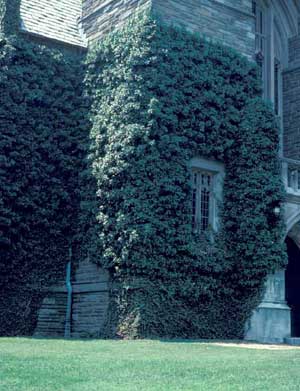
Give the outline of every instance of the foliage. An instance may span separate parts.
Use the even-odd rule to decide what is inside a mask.
[[[20,21],[20,6],[21,0],[0,0],[0,34],[5,35],[9,35],[16,34],[18,30]]]
[[[27,42],[20,37],[3,38],[0,46],[0,132],[1,188],[0,207],[1,253],[0,268],[0,305],[2,316],[0,334],[32,333],[38,306],[49,286],[61,279],[71,246],[77,260],[88,258],[110,270],[113,280],[111,312],[108,318],[107,333],[121,336],[242,337],[245,322],[258,301],[266,275],[285,263],[285,254],[282,242],[282,221],[273,212],[283,198],[277,159],[278,131],[271,108],[265,105],[259,97],[260,85],[256,67],[230,49],[208,42],[196,35],[163,25],[146,15],[130,21],[124,28],[110,34],[90,52],[85,65],[77,58]],[[221,161],[225,164],[224,199],[221,219],[223,224],[218,234],[210,232],[205,236],[193,233],[191,223],[191,193],[188,161],[195,156]],[[88,166],[85,159],[89,145]]]
[[[65,54],[23,41],[21,38],[12,37],[1,40],[0,59],[0,135],[0,181],[1,185],[0,208],[0,245],[1,249],[0,270],[0,303],[1,313],[0,334],[19,334],[32,332],[36,313],[36,308],[49,286],[64,275],[65,264],[68,260],[69,248],[73,243],[78,227],[77,220],[80,198],[78,173],[83,165],[85,153],[85,139],[87,132],[86,110],[82,100],[82,70],[76,64],[79,59],[69,57]]]
[[[175,28],[165,26],[147,16],[132,21],[122,29],[109,35],[88,54],[85,85],[93,103],[90,118],[92,123],[90,161],[97,186],[97,201],[84,203],[86,210],[97,214],[96,223],[90,227],[89,236],[93,240],[86,244],[86,256],[111,270],[118,288],[115,293],[116,332],[122,336],[153,336],[242,337],[245,323],[254,307],[258,302],[266,275],[284,264],[286,258],[282,242],[282,221],[274,213],[274,207],[279,205],[282,198],[282,190],[277,159],[278,129],[272,110],[259,97],[261,92],[258,72],[255,66],[229,48],[207,42],[198,36]],[[224,162],[226,174],[222,218],[223,226],[218,235],[203,237],[193,232],[191,222],[191,191],[189,180],[188,162],[195,155]]]

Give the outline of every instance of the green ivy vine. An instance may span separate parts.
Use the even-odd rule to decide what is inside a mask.
[[[284,265],[287,256],[282,242],[283,230],[282,218],[274,215],[274,208],[280,205],[283,195],[278,159],[278,129],[272,109],[262,101],[258,70],[254,65],[229,48],[208,42],[197,35],[164,25],[148,14],[139,15],[120,29],[107,35],[98,46],[90,49],[86,60],[32,43],[13,35],[2,38],[0,48],[0,132],[1,187],[0,208],[1,254],[0,267],[0,305],[2,316],[0,334],[28,334],[33,332],[38,307],[49,286],[62,278],[70,247],[77,262],[85,258],[98,263],[110,271],[112,279],[111,303],[105,335],[128,337],[162,336],[177,337],[230,338],[243,337],[245,323],[260,298],[266,275]],[[223,162],[225,167],[224,189],[220,232],[207,236],[194,234],[191,223],[191,189],[188,162],[196,156]],[[9,25],[4,17],[0,27]],[[0,0],[0,9],[9,3]]]
[[[111,319],[115,322],[113,332],[123,336],[162,336],[179,337],[234,338],[243,336],[245,323],[259,299],[266,275],[286,263],[286,257],[281,238],[283,231],[282,219],[274,215],[274,207],[280,205],[283,196],[278,159],[278,129],[272,109],[262,101],[258,70],[255,65],[229,48],[208,42],[199,36],[162,24],[148,16],[137,17],[123,28],[109,35],[88,54],[85,86],[92,98],[90,163],[92,174],[96,181],[97,197],[90,205],[96,216],[96,223],[91,230],[92,242],[85,247],[87,256],[111,270],[115,285]],[[223,162],[225,166],[224,197],[221,216],[222,227],[212,240],[193,233],[191,221],[191,190],[188,163],[192,157],[202,157]]]

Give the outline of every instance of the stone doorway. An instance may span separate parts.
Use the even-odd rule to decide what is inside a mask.
[[[300,337],[300,250],[298,246],[295,242],[291,237],[287,237],[286,241],[288,257],[288,264],[285,273],[285,297],[287,303],[291,309],[291,337]]]

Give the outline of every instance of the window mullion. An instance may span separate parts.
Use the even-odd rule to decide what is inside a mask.
[[[197,223],[196,228],[198,233],[199,232],[201,231],[201,212],[202,202],[201,198],[202,188],[202,184],[201,182],[202,176],[201,172],[198,172],[197,175]]]

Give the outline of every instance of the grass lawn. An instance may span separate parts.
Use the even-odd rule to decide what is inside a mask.
[[[103,391],[118,390],[125,391],[132,390],[145,391],[149,390],[168,391],[182,390],[186,391],[251,390],[277,391],[284,390],[300,390],[300,348],[284,348],[272,349],[263,345],[257,348],[251,344],[247,347],[223,346],[213,343],[178,341],[107,341],[103,340],[79,341],[15,338],[1,338],[0,343],[0,391],[7,391],[70,391]]]

